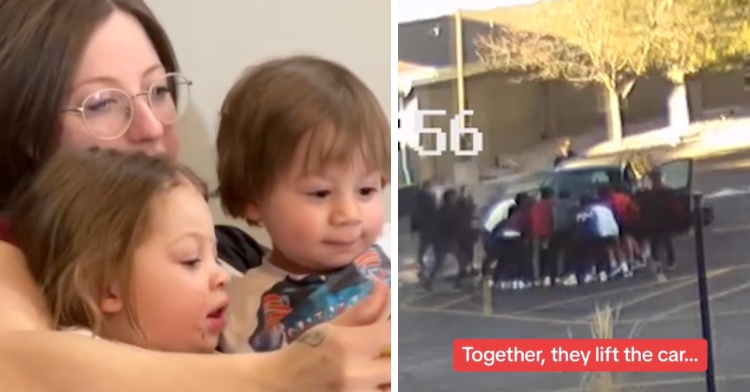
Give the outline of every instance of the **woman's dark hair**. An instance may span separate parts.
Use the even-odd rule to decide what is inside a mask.
[[[73,76],[93,31],[116,9],[135,17],[144,28],[167,72],[178,72],[178,66],[172,46],[164,30],[143,0],[1,0],[0,5],[0,96],[0,209],[6,208],[10,198],[25,188],[39,168],[58,147],[59,135],[61,127],[61,111],[68,94]]]

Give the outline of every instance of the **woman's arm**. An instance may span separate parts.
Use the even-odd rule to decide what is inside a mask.
[[[390,385],[390,358],[376,358],[386,343],[382,338],[375,342],[366,342],[363,336],[384,336],[390,338],[383,323],[359,329],[323,325],[310,330],[295,343],[279,351],[263,354],[216,355],[206,354],[183,354],[154,352],[70,333],[46,331],[12,332],[0,335],[0,377],[5,391],[34,392],[204,392],[212,390],[230,392],[327,392],[377,391],[379,386]]]
[[[209,355],[161,353],[50,330],[40,294],[26,269],[22,254],[11,246],[0,242],[0,379],[7,390],[25,392],[133,392],[204,392],[209,389],[227,392],[339,392],[375,390],[377,385],[390,383],[390,359],[375,359],[382,348],[390,342],[390,323],[375,323],[389,301],[387,289],[379,288],[371,298],[348,311],[333,324],[320,326],[308,332],[315,339],[302,339],[286,348],[269,354]]]
[[[24,258],[19,249],[0,241],[0,379],[7,390],[29,392],[74,391],[173,391],[177,392],[204,391],[220,386],[217,390],[230,391],[264,391],[261,379],[253,380],[253,369],[262,369],[267,356],[259,355],[240,359],[227,356],[182,355],[153,352],[51,330],[42,295],[26,267]]]
[[[13,331],[50,330],[50,321],[41,291],[36,284],[27,268],[24,256],[19,249],[5,242],[0,241],[0,334]]]
[[[75,334],[52,331],[8,332],[0,335],[0,376],[6,389],[10,391],[33,392],[93,392],[98,391],[127,392],[137,391],[148,392],[204,392],[209,390],[228,391],[269,392],[275,391],[269,383],[264,383],[264,374],[274,374],[268,368],[272,354],[258,354],[237,356],[223,355],[178,354],[150,351]]]

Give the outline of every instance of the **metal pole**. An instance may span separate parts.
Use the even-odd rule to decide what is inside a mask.
[[[711,319],[709,295],[708,293],[703,228],[702,194],[695,194],[692,196],[693,206],[693,216],[695,228],[695,251],[697,266],[699,301],[701,321],[702,336],[707,342],[707,355],[706,388],[706,392],[716,392],[716,381],[713,356],[713,349]]]
[[[463,23],[461,11],[459,10],[454,13],[454,39],[456,75],[456,84],[457,92],[456,96],[457,100],[457,109],[456,113],[459,114],[465,109],[465,88],[464,61],[463,28]],[[465,125],[465,121],[464,116],[459,116],[459,124],[462,129]]]

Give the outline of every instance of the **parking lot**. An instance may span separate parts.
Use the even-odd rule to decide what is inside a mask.
[[[490,307],[479,293],[470,290],[459,292],[450,290],[447,282],[432,293],[426,293],[412,284],[404,283],[399,289],[399,391],[506,391],[511,392],[580,391],[581,374],[522,373],[506,374],[457,374],[452,371],[451,354],[452,340],[459,338],[550,338],[591,337],[589,318],[597,307],[609,305],[620,309],[615,336],[649,338],[697,338],[701,336],[693,236],[676,239],[678,269],[669,273],[667,282],[659,283],[649,271],[643,271],[631,279],[573,287],[538,288],[520,291],[494,291]],[[750,317],[750,178],[745,165],[750,155],[745,153],[698,162],[694,182],[716,208],[716,223],[706,231],[706,247],[716,366],[721,391],[733,392],[750,390],[750,371],[746,365],[750,352],[750,339],[746,338]],[[696,392],[705,390],[703,374],[620,374],[619,382],[628,387],[625,391]],[[413,258],[413,239],[401,235],[399,262],[404,272]]]

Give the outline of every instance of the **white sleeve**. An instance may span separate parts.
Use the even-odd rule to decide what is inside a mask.
[[[380,246],[388,258],[393,259],[391,253],[391,243],[392,239],[391,234],[391,223],[385,223],[382,230],[381,234],[376,243],[376,244]]]

